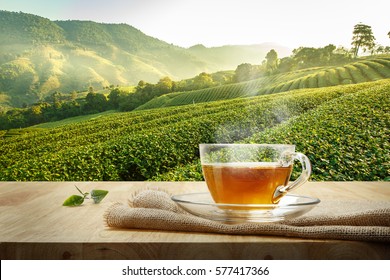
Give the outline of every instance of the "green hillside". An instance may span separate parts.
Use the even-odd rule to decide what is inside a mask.
[[[50,43],[60,43],[65,41],[64,31],[57,25],[48,19],[35,15],[24,13],[18,13],[3,11],[0,10],[0,39],[1,45],[10,44],[27,44]]]
[[[25,103],[29,104],[33,103],[55,91],[68,92],[87,89],[90,85],[98,89],[111,85],[134,85],[141,79],[156,81],[163,76],[182,77],[189,77],[207,69],[207,63],[189,54],[182,48],[176,47],[152,37],[146,35],[131,26],[123,24],[107,24],[84,21],[58,21],[54,22],[38,16],[22,13],[15,13],[0,11],[0,92],[8,96],[7,102],[1,104],[20,107]],[[178,58],[182,62],[179,66]]]
[[[287,121],[275,126],[271,126],[239,142],[246,143],[283,143],[296,145],[296,150],[305,153],[310,159],[313,169],[311,180],[326,181],[340,181],[359,180],[363,181],[380,180],[390,180],[390,79],[379,82],[365,83],[349,93],[323,103],[319,106]],[[192,163],[181,165],[165,173],[154,177],[153,180],[177,181],[190,180],[203,180],[200,162],[197,160]],[[312,91],[317,94],[328,91],[328,88]],[[350,87],[339,87],[333,89],[343,90]],[[296,171],[295,178],[299,172],[299,166]]]
[[[251,97],[157,109],[111,114],[87,121],[75,123],[51,129],[42,129],[10,138],[3,137],[0,141],[0,180],[153,180],[198,179],[200,175],[198,161],[198,143],[246,141],[244,142],[296,143],[298,150],[306,153],[313,163],[313,180],[383,180],[389,178],[389,173],[390,85],[390,79],[382,79],[381,81],[321,88],[304,89]]]
[[[204,52],[196,54],[188,49],[178,47],[147,35],[134,27],[124,24],[114,24],[72,20],[64,21],[54,21],[34,15],[23,13],[0,11],[0,107],[21,107],[26,104],[31,104],[56,91],[67,93],[74,91],[84,90],[91,86],[97,89],[111,85],[135,85],[141,80],[154,83],[164,76],[177,80],[193,77],[202,72],[214,72],[222,70],[231,70],[223,68],[228,64],[235,68],[237,66],[234,53],[239,52],[248,59],[261,61],[271,45],[259,46],[256,51],[240,46],[226,49],[221,47],[218,51],[223,53],[224,63],[216,61],[208,61]]]
[[[164,95],[154,99],[137,108],[139,110],[166,107],[221,100],[242,97],[282,92],[298,89],[307,88],[316,88],[348,84],[353,84],[390,78],[390,55],[384,56],[364,58],[356,62],[350,63],[343,66],[331,67],[322,67],[312,68],[291,72],[268,76],[245,82],[227,85],[188,92],[177,92]]]

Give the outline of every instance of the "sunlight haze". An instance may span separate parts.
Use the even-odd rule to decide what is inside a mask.
[[[86,0],[82,1],[72,0],[0,0],[0,10],[30,13],[54,20],[88,20],[107,23],[125,23],[135,27],[148,35],[178,46],[187,47],[197,44],[202,44],[208,47],[227,45],[248,44],[257,44],[267,42],[272,42],[292,48],[296,48],[300,46],[313,47],[320,47],[329,44],[350,48],[352,33],[354,25],[360,22],[371,26],[377,43],[385,46],[390,45],[390,40],[387,34],[390,30],[389,2],[384,0],[362,1],[343,1],[337,0],[319,1],[299,0],[295,1],[281,0],[266,1],[254,0],[143,0]]]

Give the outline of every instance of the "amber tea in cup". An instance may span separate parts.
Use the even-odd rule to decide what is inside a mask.
[[[309,178],[311,171],[311,167],[309,159],[303,153],[295,153],[295,145],[253,144],[200,144],[200,154],[203,174],[209,190],[213,199],[216,203],[231,204],[275,204],[290,190],[302,185]],[[302,172],[298,179],[291,183],[289,182],[295,160],[300,160],[302,167]]]

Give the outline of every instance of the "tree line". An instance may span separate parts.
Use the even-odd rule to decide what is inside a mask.
[[[236,68],[234,80],[237,82],[250,80],[256,78],[266,75],[275,74],[303,69],[313,67],[335,65],[349,63],[358,57],[359,51],[363,50],[364,54],[368,52],[372,55],[377,54],[390,54],[390,46],[382,46],[375,43],[375,37],[370,26],[360,23],[354,26],[352,39],[351,43],[352,47],[350,50],[343,47],[336,48],[336,46],[331,44],[321,48],[305,47],[300,47],[293,50],[291,56],[279,59],[276,51],[272,49],[267,54],[261,65],[252,65],[248,63],[241,64]],[[388,35],[390,39],[390,32],[388,32]]]
[[[77,98],[77,94],[74,92],[67,94],[55,92],[47,97],[43,100],[25,108],[15,108],[5,111],[0,111],[0,130],[5,130],[15,128],[22,128],[46,122],[50,122],[76,116],[97,113],[110,110],[130,111],[152,99],[167,93],[200,89],[207,88],[231,82],[233,73],[227,72],[221,72],[210,74],[203,72],[193,78],[179,81],[174,81],[168,77],[163,77],[155,84],[140,80],[134,91],[123,90],[119,87],[112,86],[109,95],[95,91],[93,87],[89,87],[87,95],[83,98]]]
[[[78,98],[75,92],[64,94],[59,92],[55,92],[43,100],[30,106],[27,106],[23,108],[15,108],[5,111],[0,111],[0,130],[5,130],[15,128],[22,128],[46,122],[51,122],[71,117],[101,112],[109,109],[109,104],[107,98],[104,94],[94,92],[93,88],[90,88],[86,98]]]

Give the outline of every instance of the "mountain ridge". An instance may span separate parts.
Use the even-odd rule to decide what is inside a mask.
[[[64,21],[53,21],[36,15],[19,12],[0,11],[0,94],[8,98],[0,98],[0,106],[20,106],[33,103],[56,91],[67,92],[82,90],[91,86],[97,88],[105,87],[111,85],[135,85],[141,80],[155,82],[165,76],[178,80],[192,77],[202,72],[212,72],[235,69],[239,63],[261,63],[269,49],[262,49],[261,44],[254,46],[237,46],[233,45],[209,48],[199,51],[192,48],[182,48],[147,35],[133,26],[122,23],[99,23],[91,21],[68,20]],[[286,48],[280,47],[281,52],[285,52]]]

